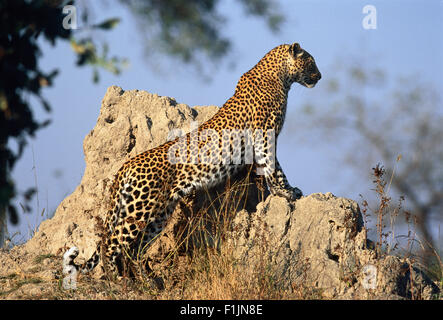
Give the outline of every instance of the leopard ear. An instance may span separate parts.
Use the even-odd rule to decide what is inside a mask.
[[[295,58],[298,58],[302,56],[303,54],[303,50],[298,43],[295,43],[290,46],[289,51]]]

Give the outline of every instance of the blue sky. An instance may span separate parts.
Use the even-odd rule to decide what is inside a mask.
[[[94,126],[98,116],[102,99],[108,86],[119,85],[125,90],[137,89],[173,97],[179,102],[191,105],[221,105],[233,94],[236,83],[241,75],[252,67],[268,51],[279,44],[297,42],[314,56],[323,77],[315,89],[308,89],[294,85],[289,95],[288,116],[297,116],[297,108],[311,99],[322,85],[333,76],[331,65],[341,56],[356,56],[369,66],[374,63],[383,66],[389,75],[407,75],[416,73],[439,88],[443,88],[443,1],[322,1],[318,0],[302,1],[277,1],[286,19],[279,33],[275,34],[269,31],[261,19],[243,15],[242,7],[233,0],[220,2],[221,13],[228,17],[223,33],[232,39],[233,49],[217,67],[210,66],[204,71],[213,78],[208,82],[191,67],[182,66],[179,62],[157,54],[147,58],[143,51],[141,31],[128,13],[117,4],[107,7],[96,5],[94,11],[97,22],[116,15],[122,18],[121,24],[111,32],[98,33],[97,36],[109,43],[111,53],[129,59],[131,65],[118,77],[102,71],[99,84],[92,84],[92,69],[76,67],[73,54],[68,43],[59,42],[54,49],[43,41],[43,57],[40,64],[43,70],[59,68],[60,72],[53,87],[43,92],[53,107],[53,113],[46,114],[37,106],[35,113],[40,120],[51,118],[53,122],[49,127],[38,132],[36,138],[31,140],[22,158],[16,166],[13,175],[19,190],[38,186],[38,196],[33,201],[33,213],[21,216],[21,223],[18,227],[10,226],[9,233],[21,232],[14,240],[26,240],[30,233],[44,218],[40,214],[44,208],[47,214],[54,211],[62,199],[73,191],[80,181],[85,167],[82,144],[84,138]],[[350,174],[338,176],[334,162],[334,150],[330,148],[326,150],[303,144],[287,130],[283,130],[279,142],[279,160],[291,183],[303,190],[306,195],[315,192],[331,192],[338,196],[347,196],[359,201],[358,194],[368,190],[369,185],[361,184],[361,190],[350,190],[348,181],[339,179],[354,179]],[[363,15],[362,10],[366,4],[374,5],[377,10],[377,30],[365,30],[362,26]]]

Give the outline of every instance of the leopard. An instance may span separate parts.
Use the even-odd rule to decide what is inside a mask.
[[[253,67],[241,76],[236,86],[234,93],[214,115],[195,129],[184,135],[141,153],[126,161],[117,172],[110,187],[110,204],[103,226],[104,232],[92,256],[85,263],[77,265],[74,261],[79,252],[77,247],[70,248],[66,254],[66,265],[86,273],[91,272],[99,263],[101,259],[109,272],[122,276],[121,260],[125,252],[132,252],[136,246],[149,246],[157,237],[165,227],[178,202],[193,192],[216,185],[224,181],[246,166],[250,164],[262,175],[271,194],[295,201],[304,195],[299,188],[291,186],[276,156],[277,138],[282,129],[285,118],[289,91],[293,82],[312,89],[322,77],[313,57],[297,43],[283,44],[272,49]],[[226,134],[226,132],[246,132],[250,134]]]

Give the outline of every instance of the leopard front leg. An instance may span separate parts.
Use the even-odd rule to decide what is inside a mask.
[[[275,164],[275,168],[273,169],[269,166],[264,166],[264,174],[266,182],[270,190],[271,194],[281,196],[291,201],[296,200],[302,197],[303,195],[302,191],[299,188],[291,186],[288,181],[277,159],[276,158]]]
[[[276,195],[281,196],[291,201],[301,198],[303,194],[301,190],[290,185],[276,157],[275,139],[268,139],[264,138],[264,143],[257,144],[254,149],[255,157],[256,171],[258,175],[263,175],[272,195]]]

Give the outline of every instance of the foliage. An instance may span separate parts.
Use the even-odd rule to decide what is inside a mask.
[[[13,168],[15,162],[22,153],[28,136],[33,136],[37,130],[47,125],[49,121],[40,123],[35,120],[29,103],[29,96],[33,95],[38,98],[46,111],[50,111],[49,103],[41,96],[41,88],[52,85],[53,79],[57,74],[56,70],[46,73],[39,69],[38,60],[41,54],[37,41],[38,36],[42,36],[53,44],[59,39],[69,39],[70,31],[61,28],[63,16],[60,10],[55,5],[48,5],[42,2],[12,1],[2,1],[0,5],[0,135],[0,207],[2,211],[8,205],[11,222],[17,222],[18,218],[15,208],[9,204],[10,199],[15,196],[15,190],[7,169]],[[17,141],[18,151],[14,152],[7,144],[12,137]]]
[[[128,7],[137,19],[143,34],[147,34],[145,44],[148,52],[159,50],[177,58],[186,63],[198,64],[203,57],[207,57],[213,61],[218,60],[227,54],[232,42],[221,32],[227,19],[218,12],[217,5],[220,1],[216,0],[170,0],[166,1],[150,0],[120,0],[121,4]],[[268,0],[239,0],[247,14],[264,18],[271,30],[277,31],[283,19],[275,8],[277,4]]]
[[[109,60],[106,55],[107,49],[100,56],[96,52],[96,46],[91,38],[85,37],[79,39],[73,38],[72,30],[63,28],[63,20],[65,16],[62,11],[63,5],[71,5],[74,1],[34,1],[17,0],[0,2],[0,169],[0,235],[2,230],[3,217],[7,209],[11,223],[18,223],[17,209],[9,202],[18,194],[9,173],[22,154],[28,138],[34,136],[36,131],[48,125],[50,120],[40,122],[35,119],[31,97],[40,102],[45,111],[50,112],[52,107],[42,94],[42,88],[53,86],[54,78],[60,72],[56,69],[46,72],[40,68],[38,62],[42,55],[40,48],[41,42],[39,41],[42,37],[54,46],[58,40],[70,41],[75,47],[78,66],[91,65],[105,68],[115,73],[119,72],[118,64],[119,60],[115,58]],[[35,191],[31,189],[24,192],[23,197],[25,211],[29,209],[28,203]],[[107,20],[91,28],[109,29],[115,25],[115,20]],[[10,141],[15,141],[17,146],[15,151]]]

